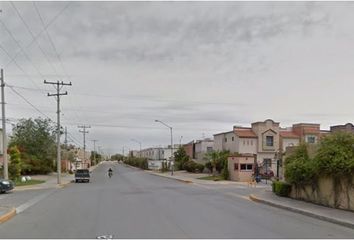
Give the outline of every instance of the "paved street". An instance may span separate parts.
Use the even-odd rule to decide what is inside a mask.
[[[116,163],[104,163],[93,172],[92,183],[71,184],[62,189],[54,189],[43,191],[37,194],[38,202],[26,208],[19,214],[7,222],[0,225],[0,238],[95,238],[101,235],[111,235],[115,238],[353,238],[354,230],[294,213],[253,202],[244,197],[253,189],[221,186],[214,188],[206,184],[188,184],[157,176],[151,175],[143,171],[132,169]],[[110,180],[105,173],[109,166],[114,166],[114,175]]]

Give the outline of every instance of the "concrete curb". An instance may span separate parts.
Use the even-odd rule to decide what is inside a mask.
[[[59,184],[58,187],[61,188],[67,187],[69,184],[73,182],[73,179],[72,181],[65,183]]]
[[[350,222],[343,221],[338,219],[332,218],[301,209],[283,205],[281,204],[275,203],[271,201],[263,199],[252,194],[248,196],[252,201],[257,202],[275,207],[286,210],[290,211],[304,215],[317,219],[329,222],[343,226],[353,229],[354,227],[354,223]]]
[[[185,183],[194,183],[193,181],[180,179],[171,177],[170,176],[166,176],[153,173],[154,172],[144,171],[151,175],[162,177],[178,181]]]
[[[139,168],[126,164],[124,164],[124,166],[137,170],[142,170],[140,171],[144,170]]]
[[[16,215],[16,210],[15,208],[11,208],[10,210],[1,216],[0,217],[0,223],[3,223],[9,220]]]

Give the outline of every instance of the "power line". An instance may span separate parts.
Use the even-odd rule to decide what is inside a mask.
[[[34,39],[38,47],[44,56],[46,60],[53,69],[56,74],[58,74],[56,70],[56,69],[52,63],[49,59],[47,55],[40,45],[36,38],[35,37],[34,33],[31,30],[29,26],[19,11],[16,6],[13,2],[10,2],[10,3],[15,10],[17,14],[21,20],[22,22],[25,26],[30,34],[32,38],[33,41]]]
[[[48,31],[45,27],[45,24],[43,19],[38,8],[37,7],[35,2],[32,2],[35,9],[39,17],[43,27],[51,44],[51,45],[53,48],[60,63],[62,68],[68,79],[70,79],[70,78],[67,73],[64,66],[61,58],[53,41]]]
[[[29,56],[25,51],[18,41],[14,36],[11,31],[0,18],[0,22],[3,26],[7,32],[15,42],[22,52],[26,58],[32,65],[39,75],[43,78],[45,78],[44,76],[41,72],[33,62]],[[36,87],[39,87],[36,85],[35,83]]]
[[[33,108],[37,111],[44,116],[48,118],[54,122],[49,116],[44,113],[34,105],[22,95],[18,92],[11,86],[7,85],[13,92],[21,98]]]
[[[28,45],[26,45],[26,48],[29,48],[35,42],[37,38],[41,36],[41,35],[49,26],[53,24],[58,17],[67,9],[72,2],[70,2],[64,6],[64,8],[59,11],[57,15],[56,15],[45,25],[44,29],[40,31]],[[20,51],[21,50],[18,50],[15,55],[15,56],[10,59],[10,61],[4,66],[6,67],[15,60],[18,55]]]
[[[17,62],[18,61],[14,60],[15,65],[23,72],[28,79],[32,82],[34,86],[36,86],[38,90],[40,90],[36,83],[33,80],[25,71]],[[11,55],[9,53],[1,44],[0,42],[0,47],[6,54],[11,60]]]

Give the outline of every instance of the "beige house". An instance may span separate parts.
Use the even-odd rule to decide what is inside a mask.
[[[228,168],[230,175],[230,180],[244,182],[252,180],[252,176],[254,173],[255,163],[255,159],[253,155],[247,154],[243,154],[245,155],[235,156],[230,156],[228,159]]]

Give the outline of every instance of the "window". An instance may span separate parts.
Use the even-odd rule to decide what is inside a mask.
[[[253,164],[240,164],[240,170],[243,171],[252,171],[253,167]]]
[[[266,136],[266,146],[274,146],[274,141],[273,136]]]
[[[250,141],[252,146],[253,146],[253,140]]]
[[[307,141],[305,142],[310,143],[315,143],[316,141],[316,137],[314,136],[307,136]]]
[[[232,141],[234,141],[234,137],[232,137]]]
[[[225,142],[227,142],[227,138],[225,138]]]
[[[234,163],[234,170],[238,170],[238,163]]]
[[[243,140],[243,145],[245,145],[245,140]]]
[[[209,153],[213,151],[213,147],[207,147],[207,152]]]
[[[247,145],[249,145],[249,140],[247,140]]]

